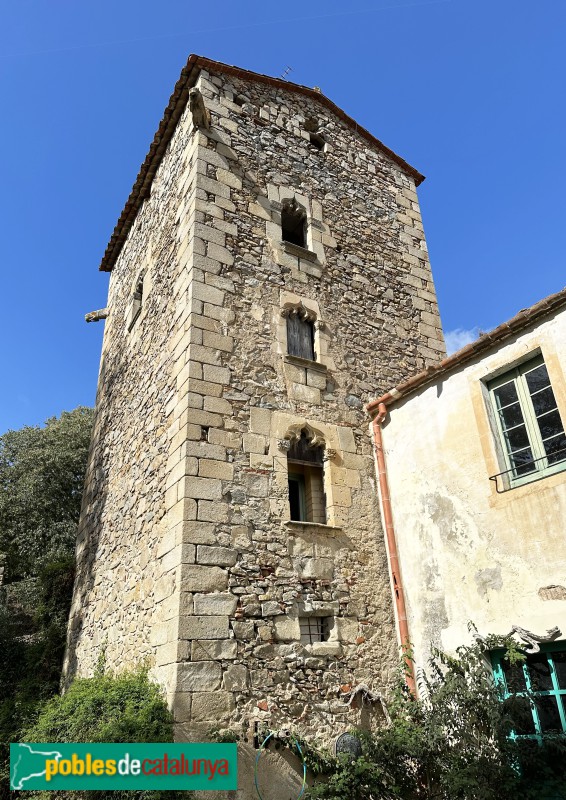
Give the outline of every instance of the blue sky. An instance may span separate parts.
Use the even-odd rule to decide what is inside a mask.
[[[290,65],[289,81],[320,87],[326,95],[427,176],[419,194],[444,329],[463,332],[491,329],[518,311],[564,286],[565,153],[564,54],[566,4],[561,0],[354,0],[349,5],[331,0],[319,4],[216,1],[210,4],[174,0],[79,3],[74,0],[19,0],[0,9],[0,100],[3,113],[0,142],[3,163],[0,238],[3,282],[0,345],[3,390],[0,405],[0,433],[94,401],[103,323],[85,325],[83,313],[105,306],[108,277],[97,267],[180,71],[191,51],[277,77]]]

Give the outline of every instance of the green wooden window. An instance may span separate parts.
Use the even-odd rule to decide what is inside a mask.
[[[514,736],[538,737],[547,733],[566,732],[566,641],[542,646],[539,653],[528,655],[524,663],[512,666],[505,660],[503,651],[495,651],[491,656],[495,679],[503,689],[505,698],[512,695],[524,698],[524,707],[517,729],[513,732]]]
[[[566,436],[546,366],[542,357],[537,357],[511,370],[488,384],[491,399],[495,411],[497,430],[502,444],[511,483],[516,485],[566,468]]]

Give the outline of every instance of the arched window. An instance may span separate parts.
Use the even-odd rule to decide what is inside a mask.
[[[323,473],[323,466],[324,446],[320,444],[317,436],[307,429],[302,429],[299,435],[292,439],[288,448],[287,455],[290,513],[290,520],[326,524],[326,500],[324,492]]]
[[[303,248],[307,249],[307,215],[305,209],[300,206],[294,198],[283,202],[281,214],[282,240]]]

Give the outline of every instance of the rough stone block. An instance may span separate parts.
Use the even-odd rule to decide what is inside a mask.
[[[229,638],[229,620],[227,616],[210,616],[190,616],[181,618],[179,622],[179,637],[185,639],[216,639]]]
[[[215,661],[200,661],[192,663],[183,663],[177,665],[176,685],[176,690],[180,692],[186,692],[203,691],[207,692],[212,691],[220,687],[222,672],[221,665]]]
[[[182,524],[181,532],[181,536],[184,543],[203,544],[212,545],[216,543],[217,539],[214,530],[214,525],[211,523],[207,523],[199,521],[190,521]]]
[[[250,621],[237,621],[232,623],[232,628],[236,639],[241,640],[251,641],[255,638],[254,631],[254,623]]]
[[[204,346],[231,353],[233,349],[234,342],[233,337],[216,333],[211,331],[203,331],[203,344]]]
[[[225,566],[233,566],[237,560],[237,552],[231,548],[221,547],[212,547],[204,545],[198,545],[196,559],[199,564],[205,564]]]
[[[315,558],[313,559],[305,559],[301,568],[301,576],[304,578],[313,578],[331,580],[334,574],[334,565],[332,560],[319,558]]]
[[[184,483],[184,492],[185,496],[197,499],[214,500],[220,500],[222,497],[222,485],[220,480],[210,478],[196,477],[188,477]]]
[[[289,387],[289,398],[313,405],[320,405],[321,400],[320,397],[320,390],[315,388],[297,383],[291,383]]]
[[[231,463],[214,460],[201,459],[199,462],[199,476],[224,480],[232,480],[234,476],[234,467]]]
[[[228,594],[195,594],[193,599],[194,605],[194,613],[198,615],[226,615],[230,616],[234,614],[237,604],[237,599],[234,595]]]
[[[261,604],[261,613],[262,617],[270,617],[284,613],[280,606],[278,602],[274,601],[270,601]]]
[[[282,617],[274,620],[275,638],[279,641],[295,641],[300,639],[300,631],[298,619],[295,619],[287,617]]]
[[[217,502],[213,502],[205,500],[199,500],[198,505],[197,516],[198,520],[214,522],[226,522],[229,520],[230,512],[230,508],[227,503]]]
[[[306,369],[307,382],[307,386],[311,386],[318,389],[322,390],[326,389],[327,378],[325,373],[322,373],[317,370]]]
[[[193,298],[209,303],[213,305],[222,306],[224,302],[224,292],[214,287],[193,280],[189,290]]]
[[[214,383],[218,383],[226,386],[230,384],[231,373],[229,368],[222,367],[208,364],[203,364],[203,370],[204,380]]]
[[[267,438],[261,435],[250,433],[248,433],[243,435],[243,446],[244,452],[260,454],[264,454],[267,444]]]
[[[240,178],[232,172],[222,168],[216,169],[217,179],[221,182],[229,186],[238,190],[242,188],[242,182]]]
[[[346,452],[351,453],[356,453],[356,445],[353,432],[351,428],[340,426],[338,429],[338,436],[341,449]]]
[[[224,689],[228,691],[244,691],[248,686],[248,671],[246,667],[242,665],[230,665],[224,672],[222,684]]]
[[[190,722],[192,718],[191,715],[191,706],[192,694],[184,692],[173,694],[171,703],[173,715],[175,722]]]
[[[234,257],[230,251],[225,247],[213,243],[209,243],[207,250],[208,257],[228,266],[232,266],[234,263]],[[207,298],[198,298],[202,300]]]
[[[236,658],[237,654],[237,642],[232,639],[223,639],[219,640],[215,640],[191,641],[191,661],[210,660],[232,660]]]
[[[181,578],[181,590],[191,592],[204,592],[221,591],[226,589],[228,584],[228,576],[227,571],[214,566],[204,566],[196,564],[184,566]]]
[[[201,693],[193,693],[192,699],[191,719],[196,722],[203,721],[208,721],[216,723],[229,717],[235,706],[234,698],[231,692],[218,690],[220,691]]]
[[[252,406],[250,409],[250,433],[259,434],[266,436],[270,436],[272,411],[268,409]]]

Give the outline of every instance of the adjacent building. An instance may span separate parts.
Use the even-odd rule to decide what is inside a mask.
[[[406,635],[412,644],[417,665],[424,668],[433,647],[451,651],[473,639],[474,627],[479,635],[513,633],[531,654],[515,687],[536,686],[543,692],[533,713],[531,733],[566,729],[566,379],[566,289],[534,305],[437,365],[405,380],[369,405],[381,457],[386,463],[386,479],[382,478],[382,503],[389,509],[398,558],[396,578],[406,612]],[[508,667],[495,652],[492,664],[501,679],[507,678]]]

